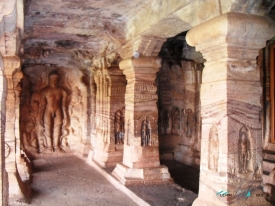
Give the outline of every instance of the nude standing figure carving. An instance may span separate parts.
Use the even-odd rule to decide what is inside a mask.
[[[48,79],[48,86],[47,86],[41,90],[41,94],[40,98],[41,104],[41,113],[40,111],[41,116],[40,121],[41,119],[41,124],[44,129],[43,135],[45,136],[46,142],[44,145],[46,148],[41,149],[45,152],[53,152],[51,151],[60,152],[64,151],[60,148],[61,140],[62,128],[66,127],[67,121],[66,106],[66,93],[58,84],[59,77],[58,72],[54,71],[49,74]]]

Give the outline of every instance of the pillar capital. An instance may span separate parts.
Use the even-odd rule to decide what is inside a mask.
[[[126,76],[128,72],[141,73],[154,74],[155,76],[156,72],[158,72],[161,65],[161,58],[155,57],[143,57],[139,58],[129,58],[122,61],[119,64],[120,69],[124,71],[123,72]]]
[[[265,47],[266,41],[275,35],[275,24],[269,17],[230,12],[212,19],[197,26],[192,29],[187,33],[186,40],[190,46],[195,46],[197,50],[202,52],[207,49],[212,47],[219,46],[223,44],[234,45],[238,45],[239,47],[254,48],[258,50]],[[229,50],[227,54],[231,53]],[[234,52],[232,51],[232,55]]]
[[[15,69],[20,67],[20,58],[17,56],[3,56],[4,66],[4,74],[7,75],[12,75],[12,73],[13,73]]]

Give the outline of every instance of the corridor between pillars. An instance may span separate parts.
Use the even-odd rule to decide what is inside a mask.
[[[201,107],[202,129],[200,173],[199,196],[193,204],[197,206],[202,205],[229,205],[227,204],[268,205],[262,197],[256,197],[256,193],[262,193],[261,183],[262,181],[262,129],[260,118],[262,107],[261,102],[262,88],[260,80],[260,71],[256,63],[256,58],[260,49],[264,47],[267,39],[271,38],[274,33],[271,29],[272,21],[266,17],[235,13],[227,13],[204,23],[190,30],[187,35],[187,42],[192,46],[196,46],[196,50],[201,52],[207,61],[203,70],[201,90]],[[228,192],[225,196],[218,194]]]
[[[125,185],[137,183],[154,183],[172,180],[171,179],[167,166],[160,166],[159,155],[158,128],[157,121],[158,121],[157,96],[155,83],[156,75],[160,67],[160,59],[153,57],[141,57],[143,58],[131,59],[126,59],[120,62],[119,66],[120,68],[126,76],[127,82],[125,98],[125,126],[124,145],[123,162],[117,165],[113,172],[114,175]]]

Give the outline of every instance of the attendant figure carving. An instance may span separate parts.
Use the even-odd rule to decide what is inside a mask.
[[[141,130],[142,146],[151,146],[151,125],[149,120],[146,119],[142,121]]]
[[[178,108],[174,108],[173,113],[173,134],[180,135],[180,113]]]
[[[240,135],[239,143],[239,147],[240,151],[239,152],[240,170],[241,173],[245,173],[249,171],[247,171],[248,161],[249,161],[251,157],[250,150],[250,143],[248,139],[247,134],[245,132],[241,132]]]
[[[47,86],[41,90],[41,97],[40,102],[41,108],[41,124],[44,129],[43,134],[46,140],[45,148],[40,148],[41,152],[53,152],[51,151],[59,152],[64,151],[60,148],[61,144],[61,135],[65,136],[61,133],[65,133],[61,130],[66,130],[67,119],[66,106],[66,93],[58,84],[59,77],[58,73],[54,71],[49,74],[48,80],[49,82]]]
[[[168,110],[166,109],[162,109],[160,115],[160,130],[161,134],[165,134],[163,135],[167,134],[167,130],[169,126],[169,121]]]
[[[28,151],[32,151],[36,152],[37,150],[37,135],[36,135],[34,122],[30,119],[29,119],[25,126],[23,131],[22,134],[23,145],[24,149],[27,149]]]
[[[219,145],[218,130],[216,126],[214,125],[213,125],[210,130],[209,137],[209,154],[208,165],[209,169],[213,171],[217,171],[218,167],[219,153]]]
[[[124,117],[123,113],[119,110],[115,112],[115,120],[114,125],[115,139],[115,143],[118,144],[123,144],[124,142]]]
[[[195,120],[193,111],[191,109],[187,109],[186,116],[187,117],[186,120],[186,137],[190,137],[191,139],[193,131],[195,123]]]

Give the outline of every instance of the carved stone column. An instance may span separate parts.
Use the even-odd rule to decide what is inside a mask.
[[[6,107],[5,137],[4,141],[5,145],[5,169],[8,174],[9,188],[9,197],[11,198],[15,196],[22,195],[17,181],[16,174],[17,173],[16,168],[16,140],[20,141],[19,140],[19,127],[18,115],[16,115],[16,107],[18,110],[18,105],[16,105],[16,97],[15,86],[17,86],[22,77],[21,71],[16,69],[20,67],[20,59],[16,56],[6,56],[3,58],[4,62],[4,73],[6,80],[7,84]],[[21,144],[17,144],[18,147]],[[18,125],[15,125],[16,122]]]
[[[201,52],[207,61],[203,70],[201,90],[201,108],[202,128],[199,196],[192,205],[227,205],[233,203],[240,205],[262,205],[265,199],[256,196],[257,193],[261,193],[262,171],[262,130],[260,120],[260,116],[262,109],[261,101],[262,89],[260,78],[260,71],[256,63],[256,58],[260,49],[264,47],[267,39],[271,38],[274,33],[274,28],[271,29],[272,22],[266,17],[236,13],[227,13],[204,23],[190,30],[187,35],[187,42]]]
[[[97,74],[95,78],[97,83],[97,98],[99,99],[100,95],[103,95],[104,102],[98,101],[97,107],[102,109],[97,109],[97,117],[102,116],[104,124],[103,123],[103,128],[99,129],[103,132],[98,131],[97,141],[99,141],[94,149],[94,153],[93,160],[95,161],[103,167],[109,167],[114,166],[118,163],[122,162],[123,150],[124,123],[124,117],[126,81],[125,75],[121,71],[118,66],[114,66],[106,68],[100,70],[101,75]],[[115,139],[116,135],[118,138],[120,137],[119,141]]]
[[[156,74],[159,70],[160,66],[160,59],[153,57],[142,57],[135,59],[129,58],[122,61],[119,63],[120,68],[126,76],[127,82],[125,98],[125,127],[124,146],[123,163],[117,165],[113,172],[114,175],[124,184],[162,182],[171,180],[167,167],[160,165],[159,156],[158,127],[157,122],[158,118],[157,101],[156,87],[155,84]]]

